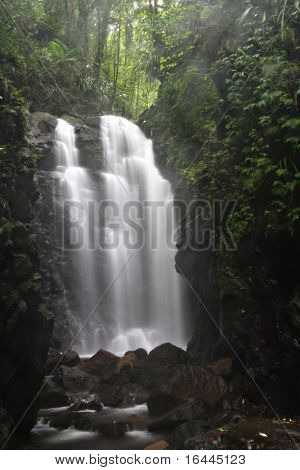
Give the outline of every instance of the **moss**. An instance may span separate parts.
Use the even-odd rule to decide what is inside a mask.
[[[52,314],[48,309],[45,304],[40,304],[38,308],[38,311],[42,318],[47,320],[51,320],[53,319],[53,315]]]

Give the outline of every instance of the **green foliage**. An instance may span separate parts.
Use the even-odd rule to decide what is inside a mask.
[[[93,1],[69,0],[62,2],[29,2],[13,0],[0,5],[0,49],[1,59],[0,72],[22,90],[34,110],[42,109],[57,114],[65,112],[72,114],[97,114],[114,111],[131,115],[135,117],[152,104],[156,96],[158,81],[152,78],[150,71],[152,60],[153,40],[152,31],[146,26],[150,15],[148,2],[142,1],[137,3],[132,0],[97,0]]]
[[[0,199],[1,203],[0,216],[0,299],[0,336],[17,327],[21,318],[25,315],[32,314],[39,315],[40,291],[40,279],[36,273],[39,264],[35,237],[32,225],[32,205],[36,198],[36,189],[33,181],[34,173],[39,156],[35,151],[26,147],[26,111],[25,102],[20,92],[13,87],[9,81],[1,78],[0,82],[1,86],[0,96],[2,105],[0,111],[1,130],[0,135]]]
[[[163,160],[175,166],[185,180],[193,189],[193,193],[209,199],[220,198],[238,200],[238,207],[230,223],[236,240],[240,242],[258,230],[266,236],[271,237],[283,230],[288,230],[292,238],[299,226],[299,96],[300,92],[299,35],[299,3],[294,1],[230,1],[218,2],[188,2],[187,6],[172,7],[181,10],[181,20],[188,11],[194,13],[194,28],[187,28],[164,43],[168,43],[160,59],[162,72],[166,77],[160,87],[157,104],[143,116],[144,126],[158,131],[160,146],[167,145],[169,149]],[[178,57],[173,62],[172,47]],[[188,53],[184,37],[185,33],[188,38]],[[219,22],[222,15],[222,27],[218,28]],[[166,36],[163,28],[161,38]],[[171,138],[166,129],[173,133]],[[177,145],[170,145],[173,139]],[[163,20],[168,22],[166,13]],[[169,26],[173,27],[172,19]]]

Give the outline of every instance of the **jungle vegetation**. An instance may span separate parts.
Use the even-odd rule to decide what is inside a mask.
[[[236,199],[239,205],[230,223],[239,247],[246,239],[248,256],[262,252],[269,242],[276,253],[279,246],[296,246],[299,234],[300,140],[299,98],[300,94],[300,0],[9,0],[0,0],[0,94],[1,152],[5,153],[5,145],[23,140],[26,126],[26,109],[47,111],[54,114],[89,115],[105,113],[121,114],[137,121],[155,137],[155,144],[162,163],[173,168],[181,181],[188,185],[193,195],[209,198]],[[270,290],[279,282],[275,275],[269,275]],[[250,269],[247,265],[245,278],[251,278]]]

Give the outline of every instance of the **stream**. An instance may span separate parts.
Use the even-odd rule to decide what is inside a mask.
[[[96,432],[78,430],[73,427],[61,430],[53,427],[49,424],[49,419],[54,416],[58,416],[66,411],[67,407],[44,409],[40,410],[37,423],[31,432],[29,442],[30,446],[36,448],[70,450],[82,449],[85,450],[95,450],[99,449],[112,450],[141,450],[153,443],[163,438],[162,434],[147,431],[146,426],[149,421],[149,416],[146,404],[127,408],[110,408],[106,407],[98,413],[103,423],[126,423],[128,429],[123,436],[110,437],[106,437]],[[87,410],[83,413],[97,413],[92,410]]]

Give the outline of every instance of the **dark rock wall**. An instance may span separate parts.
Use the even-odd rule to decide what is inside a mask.
[[[251,375],[275,408],[297,415],[300,410],[300,343],[299,262],[299,250],[296,233],[292,242],[289,232],[282,229],[274,239],[267,239],[258,225],[248,239],[243,239],[231,256],[224,256],[219,251],[205,250],[192,250],[186,243],[187,236],[196,247],[197,241],[193,232],[186,227],[183,220],[178,245],[179,250],[176,259],[178,269],[186,279],[190,287],[191,301],[195,315],[194,332],[188,345],[188,352],[202,365],[227,356],[234,358],[234,374]],[[156,156],[162,172],[171,180],[176,191],[175,197],[188,201],[197,198],[207,198],[205,192],[194,193],[185,186],[184,179],[176,172],[175,165],[169,163],[174,156],[168,144],[172,134],[157,128],[151,129],[151,113],[150,119],[144,126],[147,133],[153,138]],[[249,387],[258,402],[266,401],[252,382]],[[205,221],[199,219],[198,233],[207,228]]]
[[[1,207],[0,213],[0,366],[0,446],[12,445],[13,439],[21,433],[26,433],[32,428],[36,417],[36,406],[33,402],[44,378],[44,364],[46,360],[52,329],[52,316],[42,301],[40,263],[37,243],[33,225],[34,219],[33,207],[38,196],[34,178],[40,154],[27,140],[28,113],[25,104],[18,91],[5,80],[0,80],[0,93],[3,105],[0,111],[0,171],[1,175],[0,190]]]

